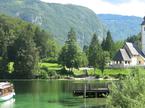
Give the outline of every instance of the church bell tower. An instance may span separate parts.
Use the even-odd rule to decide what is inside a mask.
[[[141,25],[141,35],[142,37],[141,36],[142,46],[142,51],[145,55],[145,16]]]

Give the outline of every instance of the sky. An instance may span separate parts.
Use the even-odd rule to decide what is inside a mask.
[[[42,1],[50,3],[55,3],[68,4],[72,4],[84,6],[89,8],[95,12],[97,14],[119,14],[119,15],[138,16],[142,17],[145,16],[145,0],[40,0]]]

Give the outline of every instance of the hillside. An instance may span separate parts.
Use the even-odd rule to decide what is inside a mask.
[[[113,37],[113,39],[117,40],[121,40],[125,39],[130,36],[138,34],[140,31],[140,27],[141,29],[140,25],[142,21],[142,18],[134,16],[124,16],[120,15],[104,14],[97,14],[97,15],[111,32]]]
[[[4,0],[6,1],[1,0],[0,3],[0,13],[3,13],[9,15],[18,17],[26,21],[28,21],[36,24],[41,26],[41,27],[54,34],[54,38],[60,43],[62,44],[65,40],[67,36],[67,32],[69,31],[71,27],[73,27],[77,33],[77,37],[80,44],[83,45],[88,43],[92,37],[92,35],[95,31],[98,35],[101,40],[105,33],[104,31],[106,31],[105,28],[98,18],[97,18],[95,13],[89,9],[84,7],[72,5],[53,4],[47,3],[42,2],[38,0]]]

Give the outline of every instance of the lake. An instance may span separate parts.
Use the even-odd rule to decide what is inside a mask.
[[[106,100],[105,98],[88,98],[86,99],[82,97],[74,97],[72,93],[73,90],[76,89],[83,88],[86,83],[89,83],[91,87],[100,86],[101,86],[102,82],[96,81],[82,81],[64,80],[21,80],[17,81],[13,81],[13,82],[15,89],[16,94],[15,98],[5,102],[1,102],[0,104],[0,108],[102,108],[101,106],[105,104]]]

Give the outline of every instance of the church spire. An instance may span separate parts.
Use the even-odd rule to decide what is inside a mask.
[[[145,17],[144,15],[143,21],[141,25],[145,25]]]

